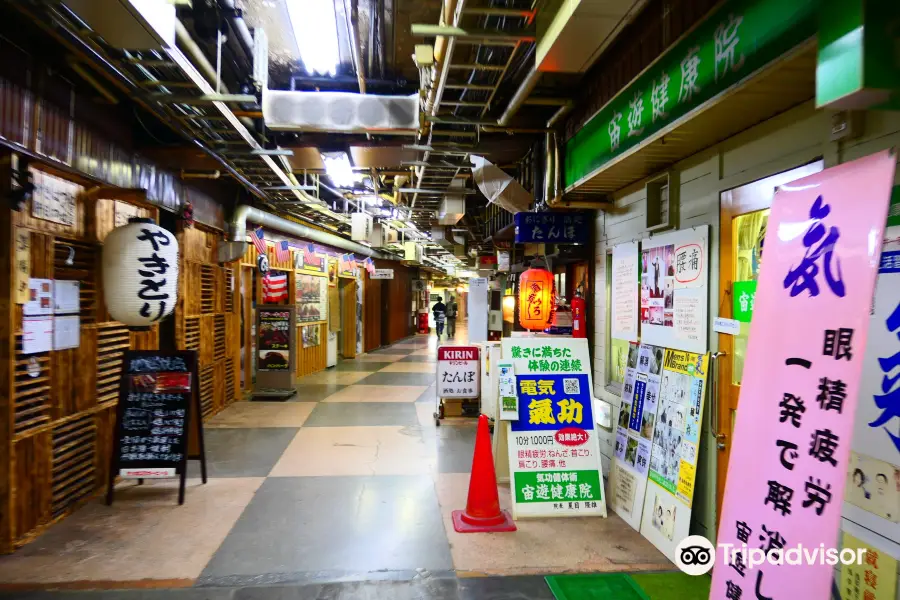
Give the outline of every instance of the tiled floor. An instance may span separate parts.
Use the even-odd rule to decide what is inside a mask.
[[[420,335],[300,380],[297,395],[289,402],[241,402],[206,423],[205,436],[210,479],[207,485],[190,478],[184,507],[176,505],[173,481],[121,484],[112,508],[96,500],[15,554],[0,558],[0,592],[4,584],[71,585],[82,587],[195,587],[173,591],[173,598],[392,598],[551,598],[540,578],[509,576],[551,572],[669,569],[672,565],[643,538],[612,513],[608,519],[563,519],[519,521],[517,533],[464,535],[453,532],[450,511],[465,507],[475,434],[475,420],[447,420],[440,428],[434,425],[436,339]],[[154,591],[133,596],[126,592],[103,592],[99,598],[163,598]],[[501,504],[509,505],[509,490],[501,486]],[[199,469],[192,465],[188,475],[198,477]],[[483,575],[504,575],[502,582]],[[464,330],[455,343],[465,342]]]

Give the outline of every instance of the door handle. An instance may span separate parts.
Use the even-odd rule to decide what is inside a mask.
[[[718,359],[728,354],[724,351],[717,351],[711,355],[711,366],[710,370],[711,378],[711,390],[710,394],[711,400],[710,420],[711,420],[710,428],[712,433],[716,439],[718,450],[725,450],[724,440],[726,435],[718,431],[719,421],[719,402],[718,383],[719,379],[718,372]]]

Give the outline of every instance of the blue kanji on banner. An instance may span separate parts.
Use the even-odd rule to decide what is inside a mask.
[[[515,243],[522,243],[585,244],[589,242],[589,220],[585,212],[545,212],[541,213],[525,212],[516,213],[514,217],[515,229]]]
[[[576,427],[586,430],[593,430],[592,395],[587,375],[583,374],[554,375],[548,374],[516,375],[516,389],[519,400],[519,420],[510,422],[512,431],[537,431],[558,430],[568,427]]]

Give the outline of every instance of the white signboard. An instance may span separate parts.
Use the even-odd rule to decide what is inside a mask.
[[[485,278],[471,278],[469,281],[469,291],[467,297],[467,307],[469,342],[474,343],[487,341],[488,333],[488,315],[489,311],[488,300],[488,280]]]
[[[644,498],[651,453],[653,430],[656,422],[661,384],[661,373],[665,350],[661,347],[632,343],[630,345],[616,434],[614,466],[611,477],[611,489],[615,490],[613,508],[619,516],[635,529],[640,529]]]
[[[500,419],[508,421],[514,420],[518,420],[518,397],[516,391],[515,372],[513,363],[510,361],[502,361],[497,363],[498,373],[498,382],[499,386],[498,393],[500,404]]]
[[[80,317],[76,313],[75,315],[55,316],[53,326],[53,350],[61,350],[80,347]]]
[[[698,353],[707,352],[709,255],[708,226],[704,225],[689,229],[653,236],[642,241],[640,263],[640,319],[643,342],[655,345]]]
[[[30,278],[29,283],[29,294],[28,299],[23,307],[23,314],[26,316],[36,316],[51,315],[53,312],[53,280],[49,279]]]
[[[509,423],[507,444],[514,517],[581,516],[606,516],[606,505],[597,427],[593,414],[593,386],[587,339],[543,337],[509,338],[502,340],[504,360],[512,363],[515,375],[515,391],[518,398],[518,419]]]
[[[394,269],[375,269],[370,275],[370,279],[386,279],[390,280],[394,278]]]
[[[22,350],[23,354],[32,354],[36,353],[47,352],[52,349],[53,337],[53,319],[49,316],[42,316],[40,317],[24,317],[22,326],[23,334]]]
[[[864,357],[863,370],[855,418],[850,465],[842,514],[845,519],[879,534],[900,544],[900,441],[900,409],[898,405],[900,394],[900,238],[900,227],[891,227],[886,230],[875,291],[873,307]]]
[[[479,348],[474,346],[442,346],[438,348],[437,373],[437,396],[442,399],[465,398],[478,398],[480,394],[480,373]]]
[[[498,271],[503,272],[508,272],[510,268],[510,252],[507,250],[501,250],[497,252],[498,266]]]
[[[74,280],[55,280],[53,285],[54,309],[54,314],[68,314],[80,312],[80,281]]]
[[[612,261],[611,308],[612,313],[611,334],[612,338],[633,342],[638,341],[638,314],[639,280],[638,272],[639,258],[637,241],[617,245],[613,249]]]

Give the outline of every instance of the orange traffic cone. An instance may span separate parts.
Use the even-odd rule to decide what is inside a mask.
[[[495,470],[491,447],[488,418],[485,414],[479,417],[466,511],[459,510],[453,511],[452,518],[455,530],[462,533],[479,532],[501,532],[516,531],[516,527],[508,512],[500,510]]]

